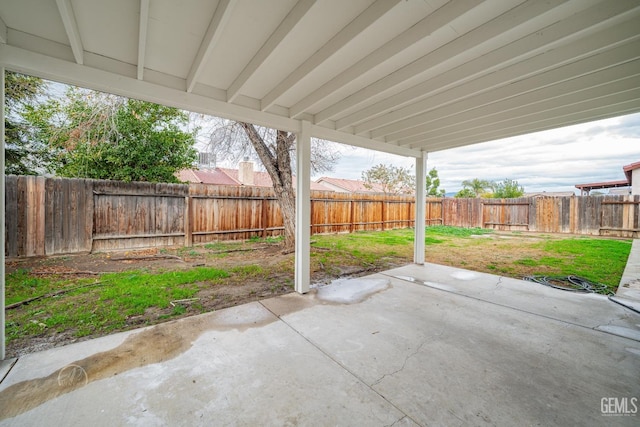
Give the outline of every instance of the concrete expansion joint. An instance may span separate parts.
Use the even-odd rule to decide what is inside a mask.
[[[390,373],[387,373],[371,384],[371,388],[377,385],[381,382],[388,376],[392,376],[404,370],[409,359],[413,357],[417,354],[419,353],[422,348],[427,342],[427,340],[425,340],[421,342],[421,343],[416,349],[416,350],[406,356],[401,367],[398,369]]]
[[[373,386],[381,381],[385,376],[392,375],[404,369],[408,359],[418,353],[428,340],[425,338],[414,352],[406,357],[402,366],[400,369],[390,374],[386,374],[372,385],[370,385],[362,378],[334,357],[317,343],[306,336],[289,323],[288,323],[284,317],[279,316],[270,309],[261,301],[258,301],[262,306],[277,317],[280,322],[281,322],[289,328],[295,333],[323,354],[334,363],[370,390],[375,393],[403,414],[403,416],[390,425],[392,426],[406,418],[412,421],[415,425],[422,426],[419,423],[408,415],[391,401],[373,388]]]
[[[17,363],[19,359],[20,358],[15,358],[5,373],[0,380],[0,384],[4,383],[3,382],[8,376]]]

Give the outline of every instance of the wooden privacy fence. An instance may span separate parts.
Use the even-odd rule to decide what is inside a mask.
[[[5,254],[9,257],[50,255],[147,247],[202,244],[210,241],[275,236],[280,235],[283,230],[281,214],[272,189],[260,187],[138,183],[22,176],[7,176],[5,196],[6,208],[6,241]],[[561,233],[637,237],[639,232],[640,196],[595,196],[587,197],[496,199],[475,199],[429,198],[426,203],[426,224]],[[374,194],[357,194],[311,191],[311,233],[337,233],[410,227],[414,226],[415,200],[410,196]]]

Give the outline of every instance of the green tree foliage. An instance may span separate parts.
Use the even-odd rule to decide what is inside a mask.
[[[467,188],[463,188],[455,194],[454,198],[474,198],[477,196],[476,195],[471,189]]]
[[[493,198],[516,198],[521,197],[524,193],[524,188],[519,185],[517,181],[509,179],[505,179],[504,181],[500,182],[495,185],[495,190],[493,194]]]
[[[379,185],[384,193],[389,194],[410,194],[414,192],[415,186],[415,176],[411,174],[409,169],[392,165],[380,164],[362,172],[361,176],[365,187],[369,189],[373,189],[375,184]]]
[[[50,153],[46,144],[33,138],[33,128],[27,118],[38,103],[46,97],[47,84],[41,79],[7,71],[5,75],[5,153],[6,159],[5,174],[30,175],[46,172]]]
[[[473,195],[464,197],[482,197],[492,190],[494,187],[494,183],[487,180],[483,180],[476,178],[469,180],[464,180],[462,183],[463,189],[469,190],[469,192],[465,192],[465,194],[471,194]]]
[[[444,197],[446,190],[444,189],[439,189],[440,184],[440,180],[438,176],[438,172],[434,166],[428,173],[426,177],[426,192],[427,196],[440,197]]]
[[[179,182],[173,174],[181,169],[192,166],[197,154],[193,146],[195,140],[194,133],[187,132],[188,115],[181,110],[147,102],[71,87],[63,101],[53,100],[33,112],[31,120],[39,129],[39,139],[47,141],[56,154],[55,171],[59,176],[127,181]]]

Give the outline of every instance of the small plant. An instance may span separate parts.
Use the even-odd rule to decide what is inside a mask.
[[[184,314],[187,310],[186,307],[185,307],[181,305],[176,305],[173,307],[172,314],[174,316],[176,316]]]
[[[262,237],[255,235],[248,239],[248,242],[253,243],[258,243],[263,241]]]

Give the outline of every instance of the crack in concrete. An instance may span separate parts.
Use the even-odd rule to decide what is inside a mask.
[[[384,426],[386,427],[392,427],[399,423],[401,421],[408,417],[405,415],[393,422],[393,424],[387,425]]]
[[[405,357],[404,361],[401,367],[398,369],[390,373],[385,374],[380,378],[371,384],[371,387],[378,385],[382,380],[388,376],[392,376],[400,372],[405,368],[408,361],[411,358],[417,354],[427,342],[427,340],[424,340],[417,348],[415,351]]]

